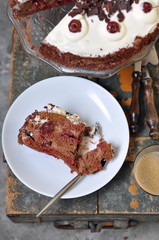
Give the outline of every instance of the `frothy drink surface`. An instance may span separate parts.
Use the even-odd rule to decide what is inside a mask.
[[[136,165],[134,171],[135,176],[138,183],[141,187],[144,190],[150,193],[155,195],[159,195],[159,152],[153,152],[146,154],[139,159],[136,163]]]

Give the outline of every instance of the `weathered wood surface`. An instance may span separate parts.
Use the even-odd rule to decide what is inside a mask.
[[[16,98],[20,93],[30,86],[36,82],[49,77],[57,75],[57,73],[49,66],[40,61],[29,56],[25,53],[21,47],[18,36],[17,36],[16,32],[13,32],[13,44],[12,55],[11,78],[11,91],[10,96],[11,104]],[[33,214],[37,214],[47,203],[50,199],[34,192],[29,189],[21,183],[19,181],[10,170],[8,170],[7,179],[7,215]],[[48,212],[54,214],[97,214],[97,193],[95,193],[83,198],[79,198],[74,201],[72,200],[61,200],[51,208]]]
[[[140,99],[142,108],[141,109],[141,114],[138,134],[131,137],[129,149],[126,161],[121,169],[114,179],[104,187],[98,191],[87,196],[75,199],[60,200],[53,206],[41,218],[42,221],[51,221],[57,219],[80,219],[112,219],[119,218],[123,219],[127,218],[136,219],[147,219],[146,217],[154,216],[156,220],[159,219],[159,197],[155,197],[145,193],[137,186],[132,172],[133,162],[137,153],[145,147],[154,144],[159,144],[159,140],[151,140],[148,134],[149,130],[146,124],[145,119],[144,104],[141,90]],[[49,77],[58,75],[52,68],[39,60],[27,55],[22,48],[17,34],[14,30],[13,33],[13,43],[11,65],[11,84],[10,99],[11,103],[26,89],[33,84],[41,80]],[[47,204],[50,198],[41,195],[31,190],[24,185],[17,179],[8,167],[7,178],[6,201],[7,215],[15,222],[28,222],[32,221],[39,222],[39,219],[35,218],[35,216],[43,206]],[[98,83],[112,93],[123,107],[129,122],[128,112],[131,101],[131,86],[132,80],[131,76],[133,69],[132,67],[128,67],[109,79],[91,79]],[[155,95],[155,103],[159,113],[159,84],[158,67],[152,67],[150,68],[153,80]]]

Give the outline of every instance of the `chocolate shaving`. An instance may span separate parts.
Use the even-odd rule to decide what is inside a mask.
[[[104,20],[108,23],[110,21],[110,17],[117,12],[117,16],[120,23],[121,22],[123,21],[125,17],[122,11],[120,10],[126,10],[126,12],[129,12],[131,9],[131,7],[134,2],[137,4],[138,4],[139,0],[96,0],[78,0],[76,5],[75,8],[73,8],[69,14],[72,17],[74,17],[79,14],[87,14],[88,17],[95,15],[97,15],[98,16],[100,21]]]

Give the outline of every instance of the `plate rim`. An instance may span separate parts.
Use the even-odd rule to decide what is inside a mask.
[[[1,135],[2,141],[2,147],[3,153],[6,159],[8,165],[16,177],[26,186],[33,191],[42,195],[52,197],[49,195],[44,194],[46,193],[40,192],[38,191],[29,185],[22,179],[18,176],[17,172],[13,169],[11,165],[10,160],[7,159],[7,153],[4,142],[5,134],[5,129],[7,122],[7,120],[12,109],[19,99],[25,95],[29,90],[35,86],[42,84],[44,82],[49,81],[53,81],[52,79],[56,80],[57,79],[62,78],[60,79],[67,78],[74,78],[75,81],[77,81],[75,79],[79,79],[79,81],[83,81],[84,84],[86,80],[88,82],[86,83],[92,84],[103,91],[103,89],[112,100],[117,104],[123,115],[123,118],[125,118],[125,123],[126,123],[125,127],[127,128],[127,145],[125,148],[125,154],[123,162],[121,163],[119,168],[117,172],[115,174],[108,182],[103,184],[100,188],[97,189],[87,193],[83,195],[75,196],[68,197],[67,194],[62,197],[64,199],[69,199],[86,196],[87,195],[92,193],[98,190],[107,184],[114,178],[121,168],[124,162],[128,151],[130,139],[130,134],[129,130],[128,123],[126,116],[121,106],[114,96],[106,89],[102,86],[97,83],[85,78],[81,77],[71,76],[66,76],[68,75],[64,76],[55,76],[51,77],[38,81],[27,88],[23,91],[19,95],[12,103],[9,108],[6,114],[5,118],[3,122],[2,129],[2,137]],[[70,80],[66,80],[64,81],[68,81]]]

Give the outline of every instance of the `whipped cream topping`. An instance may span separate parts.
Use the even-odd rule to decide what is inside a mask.
[[[60,107],[56,106],[52,104],[48,104],[47,107],[45,107],[47,111],[51,113],[55,113],[61,115],[66,116],[69,120],[75,124],[79,123],[79,119],[80,117],[76,114],[72,114],[68,113],[63,109]],[[34,118],[29,119],[29,121],[34,121],[35,124],[42,124],[48,121],[47,117],[46,119],[41,119],[39,114],[36,114]]]
[[[73,124],[78,124],[80,123],[79,119],[80,119],[79,115],[75,114],[76,113],[72,114],[67,112],[63,109],[60,107],[50,104],[48,104],[47,109],[48,112],[50,112],[66,116],[66,118],[70,120]]]
[[[95,149],[100,142],[100,141],[102,138],[101,127],[99,123],[97,121],[94,126],[90,130],[88,135],[83,134],[81,140],[82,138],[82,140],[79,145],[78,150],[78,155],[82,156],[88,152]]]
[[[18,3],[22,3],[21,4],[28,1],[29,0],[18,0]]]
[[[96,134],[93,137],[85,136],[82,137],[82,141],[80,143],[78,151],[78,155],[82,156],[88,152],[92,150],[96,149],[96,148],[100,141],[101,137],[100,135]]]
[[[48,121],[48,119],[42,119],[41,120],[40,115],[36,114],[38,115],[35,115],[35,117],[28,120],[31,122],[34,122],[36,124],[42,124]]]
[[[82,56],[83,57],[93,57],[104,56],[115,52],[122,48],[132,47],[134,43],[136,37],[145,37],[149,33],[153,32],[159,22],[159,0],[139,0],[139,4],[134,2],[131,6],[131,10],[128,12],[125,10],[120,10],[124,16],[123,21],[119,22],[119,20],[117,12],[110,16],[110,21],[114,21],[118,23],[121,31],[115,33],[111,33],[107,31],[107,24],[105,20],[101,21],[97,15],[88,16],[82,13],[72,17],[67,14],[61,21],[48,35],[43,42],[57,47],[60,51],[65,53],[69,52],[73,54]],[[68,24],[74,19],[80,20],[82,27],[81,31],[74,33],[69,31]],[[151,3],[153,7],[150,12],[143,12],[143,2],[147,2]]]
[[[48,104],[47,109],[48,112],[50,112],[62,115],[66,115],[66,111],[63,109],[59,107],[55,106],[51,104]]]
[[[154,1],[156,0],[150,1],[140,0],[139,4],[134,4],[133,9],[133,11],[134,17],[140,21],[144,21],[142,22],[148,25],[151,24],[153,25],[157,23],[158,22],[159,24],[159,1]],[[152,4],[152,10],[150,12],[146,13],[144,13],[143,9],[142,11],[143,7],[144,2],[148,2]]]

